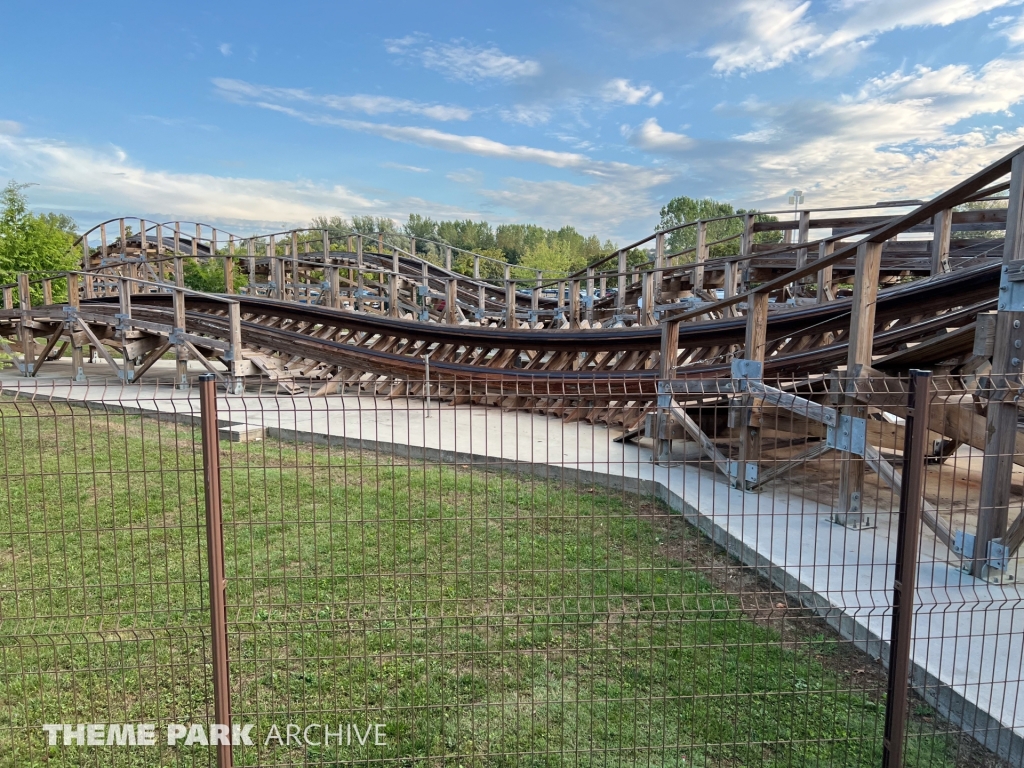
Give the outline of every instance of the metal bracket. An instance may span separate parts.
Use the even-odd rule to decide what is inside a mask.
[[[759,361],[743,359],[733,359],[731,363],[731,377],[739,383],[737,391],[747,391],[746,381],[751,380],[759,381],[762,377],[763,367],[763,363]]]
[[[954,541],[953,552],[958,555],[966,559],[973,559],[974,555],[976,536],[965,531],[961,530],[956,530],[954,536]]]
[[[117,373],[119,379],[128,381],[129,382],[133,381],[134,377],[134,371],[130,370],[126,371],[118,370]]]
[[[756,483],[758,479],[758,465],[754,462],[745,462],[745,480],[749,483]],[[740,461],[732,460],[728,460],[728,466],[729,476],[734,479],[738,477]]]
[[[423,297],[428,296],[430,292],[429,289],[429,285],[421,285],[423,284],[417,286],[418,290],[418,296]]]
[[[1002,544],[1000,540],[996,539],[988,541],[987,554],[988,567],[1006,571],[1009,563],[1010,552],[1008,547]]]
[[[733,359],[731,363],[731,375],[733,379],[745,380],[746,379],[761,379],[763,371],[763,363],[755,360],[741,359]]]
[[[866,419],[840,414],[838,418],[838,425],[834,427],[829,426],[827,431],[826,444],[833,449],[861,456],[865,456],[866,446]]]
[[[185,333],[184,329],[180,328],[173,328],[171,332],[168,335],[168,342],[173,345],[182,345],[185,341],[184,337]]]
[[[116,322],[116,329],[123,330],[130,327],[130,324],[126,322],[131,320],[130,315],[122,313],[117,313],[114,315]]]
[[[657,398],[657,406],[660,408],[667,409],[671,407],[673,399],[671,394],[659,394]]]
[[[998,309],[1004,311],[1024,311],[1024,260],[1015,260],[1003,266],[998,299]]]
[[[986,556],[986,562],[982,569],[982,578],[989,583],[996,584],[1005,584],[1016,583],[1016,573],[1010,562],[1011,551],[999,539],[989,541]]]

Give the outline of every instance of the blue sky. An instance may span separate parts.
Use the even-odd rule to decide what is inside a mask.
[[[0,180],[26,181],[34,208],[68,211],[84,226],[116,214],[201,220],[244,234],[261,228],[301,225],[317,214],[457,217],[567,225],[623,243],[651,231],[663,203],[677,194],[723,198],[739,206],[780,207],[791,189],[801,188],[812,206],[929,196],[1024,142],[1024,5],[1021,0],[746,0],[598,0],[559,3],[379,2],[369,3],[39,3],[14,0],[5,5],[6,39],[0,49]]]

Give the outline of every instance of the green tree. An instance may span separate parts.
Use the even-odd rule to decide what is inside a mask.
[[[210,293],[224,293],[226,289],[223,260],[219,258],[201,259],[188,258],[183,263],[183,280],[186,287],[192,290]],[[247,277],[236,268],[233,272],[233,288],[235,292],[246,282]]]
[[[0,284],[16,283],[18,272],[56,272],[75,269],[81,266],[81,249],[74,247],[76,222],[68,216],[53,213],[35,214],[28,211],[26,197],[23,192],[26,186],[11,180],[0,194]],[[66,301],[66,285],[61,280],[54,288],[54,301]],[[40,301],[42,293],[41,288],[33,288],[33,300]]]
[[[673,199],[661,209],[659,223],[656,229],[664,229],[700,219],[719,219],[707,223],[707,242],[711,243],[730,237],[735,239],[710,247],[711,259],[740,254],[740,239],[743,229],[743,219],[738,215],[748,212],[743,209],[734,209],[731,204],[707,198],[697,199],[681,195]],[[667,253],[676,253],[696,246],[696,227],[687,227],[668,234],[666,245]],[[782,241],[782,233],[776,231],[755,233],[754,241],[758,243],[776,243]],[[756,222],[770,222],[777,221],[776,217],[758,213],[755,217]],[[691,255],[687,260],[692,261],[695,256]]]
[[[415,244],[417,254],[428,256],[434,254],[434,247],[430,242],[439,240],[438,229],[438,223],[428,217],[424,217],[418,214],[410,214],[406,223],[403,228],[404,232],[407,236],[415,238]]]

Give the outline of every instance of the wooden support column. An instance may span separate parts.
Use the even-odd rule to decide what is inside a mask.
[[[709,255],[709,248],[707,245],[707,221],[699,220],[696,225],[696,235],[695,262],[699,265],[693,270],[692,285],[695,295],[704,290],[704,279],[705,269],[703,265],[707,260]]]
[[[745,393],[740,399],[739,421],[736,426],[740,429],[740,447],[734,483],[735,487],[746,490],[756,487],[761,451],[760,422],[760,402],[749,393]],[[768,317],[769,296],[767,292],[756,291],[748,296],[744,360],[763,365],[765,358]],[[748,370],[748,376],[753,377],[753,372]],[[762,379],[758,373],[757,380]]]
[[[341,308],[340,291],[340,268],[336,266],[332,265],[327,267],[327,274],[329,283],[330,301],[330,306],[334,308]]]
[[[515,313],[516,309],[515,292],[515,284],[511,278],[511,269],[510,265],[506,264],[503,269],[504,289],[505,317],[505,328],[515,328],[516,324]]]
[[[446,295],[445,302],[445,322],[452,325],[457,324],[458,320],[457,306],[458,292],[458,282],[456,278],[448,278],[445,283],[445,291]]]
[[[641,298],[639,310],[639,322],[643,325],[653,325],[655,322],[654,318],[655,290],[654,286],[655,280],[655,272],[650,270],[643,273],[641,284]]]
[[[737,296],[737,279],[738,263],[731,259],[724,262],[724,298],[729,299]],[[733,316],[737,313],[735,305],[731,305],[726,308],[726,315]]]
[[[653,313],[653,306],[661,302],[663,271],[665,267],[665,236],[664,232],[658,232],[655,236],[655,270],[651,296]]]
[[[625,296],[627,284],[627,277],[626,273],[628,264],[627,258],[628,254],[624,251],[619,251],[617,262],[617,281],[616,314],[622,314],[625,306]]]
[[[1012,162],[1003,258],[1003,271],[1000,288],[990,377],[994,396],[988,401],[986,419],[986,440],[982,471],[981,493],[974,551],[975,555],[970,571],[977,577],[1000,582],[1007,576],[1001,570],[989,567],[987,558],[990,542],[1000,543],[1007,529],[1010,488],[1019,413],[1018,405],[1011,393],[1021,386],[1022,361],[1024,357],[1024,308],[1020,305],[1020,288],[1007,281],[1009,271],[1018,269],[1024,258],[1024,153],[1015,155]]]
[[[871,366],[880,263],[882,248],[882,243],[862,242],[858,247],[857,252],[849,336],[847,367],[843,390],[853,386],[851,379],[862,369]],[[833,515],[833,522],[852,528],[864,528],[873,526],[872,516],[864,514],[862,502],[866,464],[863,457],[845,453],[840,463],[840,476],[838,506]],[[842,414],[856,418],[866,418],[866,408],[858,403],[852,395],[843,394]]]
[[[574,279],[570,281],[570,292],[569,303],[570,325],[571,328],[578,328],[580,319],[580,284],[578,279]]]
[[[172,338],[175,348],[175,386],[179,389],[188,389],[187,371],[188,353],[184,341],[181,337],[184,332],[186,322],[185,297],[183,287],[176,284],[173,294],[173,308],[174,320],[172,336],[178,338]]]
[[[290,241],[291,273],[291,297],[293,301],[300,301],[299,290],[298,267],[299,253],[298,248],[297,231],[292,231]],[[284,296],[287,298],[287,291]]]
[[[230,348],[229,374],[232,379],[240,375],[243,368],[244,361],[242,353],[241,322],[241,313],[240,304],[236,301],[232,301],[228,306],[229,338]]]
[[[444,256],[444,265],[446,270],[450,272],[452,269],[452,250],[450,245],[445,245]]]
[[[235,293],[234,286],[234,276],[235,268],[234,255],[235,247],[234,236],[230,235],[228,240],[227,253],[223,260],[223,264],[225,279],[225,293],[231,295]]]
[[[539,301],[543,283],[542,270],[537,270],[535,276],[535,285],[532,291],[531,300],[531,311],[535,313],[539,311]]]
[[[30,325],[31,321],[30,316],[31,304],[29,275],[23,272],[18,274],[17,279],[19,296],[20,316],[19,334],[22,348],[24,367],[23,375],[30,377],[34,374],[35,364],[34,335]]]
[[[679,347],[679,334],[681,321],[675,320],[666,320],[661,325],[662,333],[659,360],[659,382],[674,379]],[[666,461],[670,458],[671,440],[662,438],[662,434],[668,434],[670,409],[662,408],[659,404],[655,414],[655,432],[653,440],[652,452],[654,462],[658,463]]]
[[[250,288],[255,284],[255,260],[256,246],[255,239],[250,237],[247,242],[247,257],[248,281]]]
[[[831,264],[817,271],[817,292],[816,303],[821,304],[833,300],[834,296],[832,289],[832,283],[833,267]],[[818,259],[823,260],[833,253],[835,245],[835,241],[822,241],[819,246],[819,252]]]
[[[364,279],[363,270],[364,266],[363,247],[363,236],[360,234],[356,236],[356,286],[355,284],[356,296],[352,305],[353,309],[358,312],[362,311],[363,303]]]
[[[175,287],[180,288],[184,288],[184,260],[180,252],[179,248],[177,224],[176,223],[175,238],[175,252],[173,260],[173,278]]]
[[[930,275],[942,274],[950,271],[949,258],[952,218],[953,212],[950,208],[939,212],[933,217],[933,240],[932,245]]]
[[[746,292],[749,287],[745,284],[749,278],[750,266],[750,262],[753,255],[754,237],[753,227],[756,216],[752,213],[745,213],[743,220],[744,228],[741,237],[741,256],[745,257],[743,261],[737,265],[737,271],[736,276],[737,282],[737,286],[736,290],[740,293]]]
[[[74,321],[70,320],[66,324],[67,331],[71,347],[72,377],[73,381],[85,381],[84,371],[83,346],[75,343]],[[70,273],[67,278],[68,300],[68,305],[76,315],[80,305],[80,297],[79,292],[80,276],[75,273]]]
[[[269,262],[270,281],[274,284],[271,293],[271,297],[275,299],[284,299],[284,276],[281,261],[277,256],[275,238],[272,234],[268,239],[267,250],[267,255]]]
[[[401,278],[397,272],[393,272],[389,274],[388,289],[388,315],[392,318],[396,318],[400,317],[400,292]]]
[[[805,243],[808,241],[809,231],[810,211],[806,211],[799,212],[798,227],[798,243]],[[806,266],[808,257],[808,249],[805,247],[797,250],[795,263],[797,270]],[[791,293],[795,297],[804,295],[802,285],[804,279],[800,279],[791,284]]]
[[[586,291],[587,301],[586,316],[588,323],[592,325],[594,321],[594,290],[595,286],[594,277],[594,268],[588,265],[586,273],[587,274],[586,283]]]

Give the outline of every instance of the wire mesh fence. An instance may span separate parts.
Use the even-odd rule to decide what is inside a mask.
[[[0,504],[0,765],[215,765],[220,724],[234,765],[587,766],[877,766],[883,758],[888,657],[908,390],[905,379],[887,379],[872,405],[852,404],[826,378],[775,382],[760,394],[672,384],[674,409],[609,400],[608,408],[632,408],[637,430],[616,430],[572,419],[573,404],[548,392],[509,392],[507,383],[431,381],[429,400],[397,385],[384,393],[355,388],[323,397],[279,393],[270,385],[216,398],[230,723],[215,714],[210,559],[198,394],[150,384],[129,388],[84,384],[5,388],[0,404],[4,489]],[[1022,611],[1015,582],[991,583],[966,575],[963,547],[976,528],[983,460],[972,417],[952,441],[937,432],[928,439],[903,764],[910,766],[1001,765],[978,741],[1019,762]],[[937,378],[929,419],[980,413],[973,392]],[[827,419],[863,406],[864,425],[850,444]],[[1021,488],[1013,486],[1009,520],[1021,510]]]

